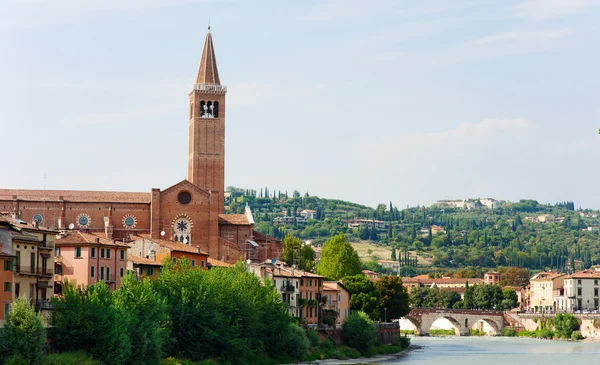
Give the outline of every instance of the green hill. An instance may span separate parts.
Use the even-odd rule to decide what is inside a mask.
[[[574,265],[578,268],[600,263],[599,226],[598,211],[574,209],[574,203],[541,204],[534,200],[521,200],[517,202],[500,201],[494,209],[486,208],[476,200],[471,209],[442,206],[399,208],[390,203],[373,208],[340,200],[326,199],[295,192],[289,195],[285,192],[271,192],[266,188],[258,192],[229,187],[226,202],[231,213],[241,213],[247,203],[252,208],[256,222],[255,229],[262,233],[282,238],[289,233],[318,245],[337,233],[344,232],[351,242],[369,242],[377,247],[377,254],[362,255],[363,259],[377,258],[390,259],[394,253],[407,267],[433,269],[454,269],[466,267],[494,268],[500,266],[513,266],[536,270],[552,269],[566,270]],[[404,258],[415,254],[419,256],[418,262]],[[389,252],[389,257],[381,257],[385,252]]]

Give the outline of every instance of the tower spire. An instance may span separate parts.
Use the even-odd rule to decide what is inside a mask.
[[[209,22],[208,31],[206,35],[199,69],[196,81],[196,84],[205,84],[220,85],[220,81],[219,77],[212,38],[210,31],[210,24]]]

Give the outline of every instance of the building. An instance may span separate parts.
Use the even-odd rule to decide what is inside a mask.
[[[273,283],[277,292],[281,297],[287,308],[290,315],[299,318],[302,323],[311,325],[319,323],[321,317],[323,286],[325,277],[302,270],[292,268],[279,261],[274,261],[274,263],[267,261],[267,262],[256,264],[249,264],[248,269],[256,275],[263,281],[268,279]]]
[[[413,288],[420,287],[437,287],[441,289],[456,288],[462,288],[466,287],[467,281],[469,285],[480,285],[484,284],[484,280],[480,278],[451,278],[447,277],[439,278],[431,278],[420,276],[422,277],[403,277],[402,280],[403,285],[409,293]]]
[[[3,298],[4,302],[3,313],[8,307],[6,302],[12,291],[12,298],[24,297],[33,305],[37,311],[45,311],[50,309],[50,299],[53,294],[53,283],[55,236],[58,232],[53,230],[41,227],[35,222],[29,224],[23,221],[10,218],[0,218],[0,241],[4,264],[3,271],[10,271],[10,264],[7,264],[14,255],[14,261],[11,284],[7,281],[3,281]],[[4,272],[3,279],[8,280],[10,274]]]
[[[180,123],[178,128],[188,128],[189,134],[187,141],[189,148],[185,158],[188,163],[187,178],[164,189],[155,188],[147,192],[117,192],[97,191],[0,189],[0,211],[13,212],[17,218],[30,222],[35,220],[41,225],[60,231],[70,228],[102,236],[108,240],[128,241],[132,235],[148,234],[153,239],[162,239],[187,244],[209,254],[211,258],[222,261],[233,262],[250,257],[260,257],[259,252],[253,256],[252,250],[261,246],[254,236],[254,221],[247,217],[237,228],[237,218],[224,214],[224,182],[226,101],[227,87],[221,84],[211,32],[206,34],[199,68],[188,96],[190,101],[186,107],[188,120]],[[281,246],[281,242],[270,240],[263,245]],[[257,242],[258,246],[250,245],[249,240]],[[270,249],[271,252],[280,252],[280,249]],[[231,237],[231,231],[240,233]]]
[[[333,281],[325,281],[323,285],[323,289],[324,305],[322,309],[334,311],[337,315],[335,325],[340,327],[349,315],[349,306],[350,294],[346,287],[341,282]]]
[[[571,312],[584,310],[595,311],[599,310],[599,292],[600,272],[589,270],[584,270],[564,277],[564,294],[557,296],[556,300],[558,310]]]
[[[360,228],[364,226],[368,227],[369,229],[373,229],[374,227],[382,230],[387,228],[387,222],[379,220],[361,219],[351,219],[346,221],[348,229],[349,228]]]
[[[13,284],[14,278],[13,273],[16,256],[14,255],[8,254],[1,251],[2,247],[0,245],[0,271],[0,282],[2,286],[2,290],[0,292],[0,326],[4,323],[6,316],[9,312],[13,297]]]
[[[565,274],[553,272],[540,272],[532,277],[530,280],[529,301],[529,310],[536,312],[555,312],[557,308],[557,304],[555,301],[555,297],[559,297],[563,295]]]
[[[63,231],[57,236],[55,254],[55,281],[54,294],[62,294],[65,280],[78,285],[92,285],[102,280],[113,290],[120,286],[122,277],[126,274],[128,257],[127,253],[128,245],[110,240],[100,235],[78,231]]]
[[[362,270],[362,273],[368,277],[370,281],[377,281],[379,278],[379,274],[373,271],[369,270]]]
[[[493,271],[489,271],[484,274],[484,284],[497,285],[499,285],[501,280],[501,275],[499,272]]]
[[[391,260],[378,260],[377,262],[382,266],[385,268],[390,270],[395,273],[399,273],[401,268],[399,261]]]
[[[132,272],[135,278],[139,279],[143,279],[148,278],[153,279],[157,278],[160,273],[162,267],[162,263],[152,260],[148,258],[134,255],[128,255],[128,264],[127,262],[128,271]]]
[[[195,268],[208,269],[208,253],[201,251],[200,248],[191,246],[184,243],[152,238],[150,234],[142,234],[134,237],[134,241],[129,243],[128,250],[131,255],[144,258],[154,262],[162,264],[166,260],[175,263],[182,258],[186,258],[190,266]],[[133,270],[133,261],[129,266],[129,270]]]
[[[546,223],[553,222],[555,221],[555,217],[553,215],[547,214],[542,214],[537,217],[538,221],[539,222]]]

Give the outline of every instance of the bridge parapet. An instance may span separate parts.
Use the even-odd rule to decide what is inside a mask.
[[[430,328],[437,319],[444,318],[450,321],[454,327],[457,335],[469,335],[470,329],[476,322],[481,321],[488,323],[497,334],[505,325],[504,311],[478,310],[465,310],[434,308],[413,308],[409,314],[403,318],[410,321],[416,327],[415,334],[420,335],[427,335]]]

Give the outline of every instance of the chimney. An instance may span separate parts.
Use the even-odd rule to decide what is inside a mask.
[[[35,228],[39,228],[39,223],[38,221],[34,219],[32,222],[32,226]]]

